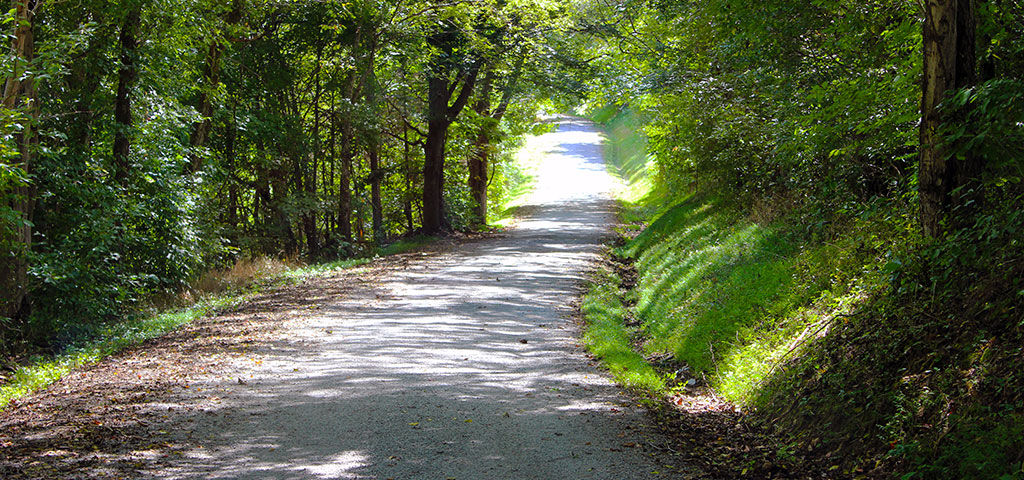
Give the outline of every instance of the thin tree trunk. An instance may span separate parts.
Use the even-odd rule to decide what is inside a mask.
[[[371,193],[372,223],[373,235],[375,244],[380,245],[385,241],[385,233],[383,229],[383,211],[381,189],[381,182],[382,174],[379,163],[379,140],[375,138],[370,140],[368,151],[369,163],[371,174]]]
[[[229,202],[227,216],[227,224],[230,228],[230,232],[232,242],[237,240],[235,232],[237,231],[238,221],[238,187],[235,172],[235,144],[237,136],[236,126],[233,123],[228,129],[225,136],[225,159],[228,176]]]
[[[380,143],[380,135],[376,130],[372,129],[366,137],[370,175],[369,179],[371,190],[371,210],[373,238],[375,244],[380,245],[385,241],[385,233],[383,229],[383,211],[381,191],[381,182],[384,177],[379,165]],[[375,61],[378,38],[375,32],[371,31],[368,36],[368,50],[364,67],[364,89],[367,103],[372,111],[377,115],[381,114],[378,98],[379,87],[375,75]]]
[[[403,157],[405,188],[404,194],[403,211],[406,221],[406,230],[408,234],[414,231],[414,227],[412,207],[413,200],[412,183],[413,170],[410,157],[411,156],[410,145],[408,137],[408,126],[403,126],[403,136],[404,152]]]
[[[206,85],[200,90],[197,109],[201,119],[193,124],[190,139],[190,145],[193,149],[204,147],[207,143],[212,126],[213,104],[210,93],[219,86],[223,49],[219,35],[213,34],[208,47],[202,74],[202,78]],[[242,0],[233,0],[231,10],[223,18],[228,25],[236,25],[241,21],[243,14],[243,5]],[[202,167],[202,156],[193,151],[190,160],[189,169],[194,173],[199,171]]]
[[[351,186],[351,174],[355,151],[354,132],[349,112],[341,112],[342,117],[341,124],[341,153],[340,164],[338,224],[339,233],[343,241],[352,242],[352,224],[351,217],[352,209]],[[355,73],[350,73],[346,87],[346,98],[352,99],[353,94],[355,78]]]
[[[478,100],[474,107],[475,112],[485,119],[474,141],[474,146],[469,162],[469,188],[474,201],[473,212],[473,221],[478,225],[485,225],[487,220],[488,202],[487,192],[489,185],[488,171],[492,149],[493,135],[504,116],[513,96],[522,72],[525,56],[520,52],[512,72],[506,80],[498,106],[492,110],[491,96],[494,80],[494,71],[490,69],[483,79]]]
[[[214,38],[209,45],[204,65],[202,77],[206,83],[205,87],[200,91],[197,109],[201,119],[193,124],[189,145],[194,149],[204,147],[207,142],[212,126],[213,105],[211,99],[210,90],[216,88],[220,81],[220,68],[222,52],[222,48],[218,40]],[[194,173],[199,171],[202,167],[202,155],[192,151],[190,157],[189,170]]]
[[[127,14],[121,29],[119,41],[120,47],[120,66],[117,91],[114,110],[114,119],[115,123],[113,147],[114,167],[114,178],[122,187],[126,182],[130,168],[131,131],[133,122],[131,107],[131,96],[138,73],[136,62],[138,46],[138,38],[141,25],[141,6],[134,6]]]
[[[329,145],[330,157],[330,178],[331,186],[334,185],[336,177],[336,165],[337,161],[336,150],[337,128],[336,116],[336,95],[332,89],[331,98],[330,133]],[[340,223],[340,219],[329,229],[332,234],[337,233],[337,228]],[[332,215],[328,215],[329,218],[338,218]],[[340,205],[340,197],[339,199],[339,207]]]
[[[484,119],[476,136],[468,163],[469,171],[468,184],[473,202],[471,215],[473,225],[478,226],[485,225],[487,220],[487,172],[490,154],[491,134],[492,125],[488,122],[491,112],[491,94],[494,71],[489,69],[483,78],[478,99],[473,108],[476,113]]]
[[[13,58],[12,75],[5,80],[2,103],[6,110],[23,109],[27,122],[15,137],[19,156],[14,166],[31,175],[33,158],[38,140],[36,128],[39,112],[34,80],[22,78],[26,68],[34,59],[34,17],[43,2],[32,0],[14,0],[12,5],[17,23],[11,41],[11,54]],[[18,223],[13,226],[12,251],[2,253],[8,258],[0,258],[0,317],[22,319],[27,318],[29,311],[27,280],[28,255],[31,250],[34,191],[30,185],[15,186],[9,205],[18,217]]]
[[[320,111],[319,104],[322,92],[320,83],[319,66],[314,76],[315,92],[312,104],[314,121],[312,134],[313,138],[313,148],[310,157],[310,163],[306,180],[306,193],[309,200],[315,199],[317,195],[317,160],[321,154],[320,141]],[[316,221],[317,213],[315,209],[311,211],[306,211],[303,216],[303,225],[307,241],[307,250],[310,256],[314,258],[319,257],[320,251]],[[322,50],[317,51],[317,65],[321,65],[322,55]]]

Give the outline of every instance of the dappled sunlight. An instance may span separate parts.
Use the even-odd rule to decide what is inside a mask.
[[[312,308],[297,308],[292,313],[300,318],[288,339],[263,348],[249,365],[256,365],[237,399],[217,409],[217,415],[197,416],[193,428],[214,434],[203,448],[191,450],[171,477],[246,478],[288,468],[298,478],[558,478],[569,468],[583,478],[643,478],[645,456],[639,451],[622,451],[618,421],[640,422],[640,414],[608,379],[590,367],[579,346],[569,304],[584,279],[582,272],[597,256],[615,208],[608,196],[613,184],[600,161],[600,136],[588,123],[572,120],[544,140],[560,144],[541,166],[528,217],[515,229],[499,237],[465,242],[458,250],[409,263],[355,288],[352,294],[333,298],[327,293],[307,299]],[[517,471],[517,465],[530,465],[530,473]]]
[[[311,465],[293,467],[291,470],[308,472],[320,478],[336,479],[334,478],[368,478],[363,476],[353,474],[349,472],[361,467],[365,467],[368,464],[366,455],[361,452],[353,451],[348,451],[329,457],[328,461],[324,463]]]

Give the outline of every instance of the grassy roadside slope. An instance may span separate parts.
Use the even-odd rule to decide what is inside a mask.
[[[657,194],[647,182],[639,188],[625,188],[624,219],[635,223],[623,227],[623,243],[611,251],[617,261],[634,264],[637,279],[622,286],[614,270],[598,275],[583,305],[592,327],[584,340],[623,384],[657,395],[666,394],[671,383],[665,373],[656,373],[644,360],[671,358],[676,365],[685,364],[723,397],[749,411],[748,420],[774,426],[792,441],[781,451],[812,452],[822,471],[842,477],[957,478],[1024,479],[1024,406],[1021,299],[1012,282],[1022,263],[1014,260],[1021,247],[1010,230],[991,233],[987,240],[963,239],[980,250],[1000,252],[996,258],[961,259],[946,271],[957,272],[940,291],[922,292],[916,282],[923,264],[944,254],[914,238],[903,206],[879,203],[867,214],[819,228],[798,212],[787,212],[770,221],[755,221],[750,213],[718,200]],[[621,113],[606,116],[612,170],[634,187],[646,160],[638,120]],[[993,263],[1006,267],[996,274],[977,266]]]

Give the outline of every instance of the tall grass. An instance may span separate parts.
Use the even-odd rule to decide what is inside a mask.
[[[607,131],[606,160],[610,171],[624,182],[618,194],[625,226],[622,231],[642,229],[613,254],[635,264],[639,279],[631,292],[617,292],[615,276],[597,275],[583,304],[588,323],[587,343],[623,384],[645,384],[649,389],[664,389],[665,382],[641,380],[617,372],[643,371],[636,363],[644,358],[669,356],[706,376],[722,397],[741,404],[754,405],[767,379],[778,372],[785,360],[799,355],[813,338],[827,332],[830,322],[847,314],[884,282],[871,265],[877,264],[876,249],[864,248],[862,236],[845,236],[833,243],[806,243],[794,227],[771,216],[759,223],[712,199],[680,198],[679,192],[669,196],[654,190],[641,120],[627,111],[606,108],[595,113],[594,119],[604,122]],[[640,324],[634,333],[621,324],[628,318]],[[636,298],[635,304],[626,307],[620,297]],[[853,226],[870,231],[870,225]],[[677,203],[664,203],[674,197]]]
[[[690,199],[667,211],[619,251],[622,256],[635,260],[639,276],[636,292],[638,300],[633,313],[640,322],[645,341],[644,354],[669,354],[698,371],[706,373],[720,394],[728,400],[750,405],[768,376],[775,372],[786,358],[799,354],[809,338],[827,331],[828,323],[848,313],[882,283],[867,266],[876,262],[856,247],[856,239],[847,239],[835,244],[803,245],[782,224],[759,225],[735,214],[727,207]]]

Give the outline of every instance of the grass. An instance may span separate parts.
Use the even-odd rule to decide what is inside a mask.
[[[635,260],[639,276],[636,292],[638,300],[633,313],[641,325],[646,355],[666,353],[710,377],[713,386],[726,399],[743,405],[752,405],[765,381],[789,356],[798,355],[809,338],[825,330],[826,324],[867,298],[868,277],[849,273],[864,271],[853,267],[871,260],[860,255],[843,256],[844,245],[801,246],[782,225],[759,225],[738,216],[725,206],[690,199],[669,210],[619,250],[624,257]],[[835,272],[822,279],[820,272]]]
[[[800,354],[836,318],[854,309],[881,281],[865,266],[874,263],[870,250],[855,248],[861,238],[851,238],[836,244],[804,245],[784,222],[756,223],[714,200],[687,198],[670,205],[653,187],[641,120],[627,110],[602,109],[593,116],[605,124],[607,134],[606,153],[609,171],[621,179],[623,187],[617,192],[623,219],[630,223],[620,230],[628,240],[612,254],[634,264],[639,277],[635,287],[630,292],[618,292],[615,275],[598,274],[585,301],[588,345],[623,384],[664,392],[665,384],[639,373],[651,367],[637,364],[647,358],[668,356],[705,375],[719,394],[735,403],[753,407],[762,398],[761,389],[786,361]],[[627,317],[640,325],[634,333],[622,324]],[[636,299],[627,307],[622,302],[623,295]]]
[[[614,271],[595,274],[584,302],[587,344],[622,384],[655,392],[665,390],[643,359],[670,357],[706,375],[716,392],[774,428],[793,450],[818,452],[805,458],[823,470],[850,477],[1024,479],[1024,270],[1020,238],[1024,217],[1017,206],[978,219],[978,225],[929,244],[916,231],[915,207],[901,198],[872,200],[853,213],[829,213],[785,199],[764,199],[765,204],[741,211],[732,201],[658,194],[639,169],[648,169],[639,121],[624,110],[598,112],[607,123],[609,170],[622,179],[622,243],[611,255],[634,266],[637,280],[631,289],[623,289]]]
[[[583,336],[584,344],[592,353],[603,361],[619,384],[645,394],[656,396],[665,391],[666,387],[665,379],[648,364],[644,357],[631,348],[631,332],[625,327],[624,322],[628,309],[623,303],[620,288],[621,280],[614,272],[606,267],[602,267],[595,273],[588,290],[582,300],[581,310],[587,322],[587,327]]]
[[[158,337],[217,311],[243,303],[264,289],[282,282],[299,282],[304,279],[366,264],[380,256],[394,255],[419,248],[432,242],[432,237],[421,236],[400,241],[383,248],[373,257],[347,259],[326,263],[294,267],[278,260],[262,258],[239,260],[232,268],[210,271],[193,285],[199,299],[191,305],[104,327],[99,331],[94,340],[67,348],[62,353],[51,356],[35,356],[27,365],[17,369],[9,381],[0,386],[0,412],[12,402],[50,385],[78,367],[99,362],[104,358],[153,338]]]

